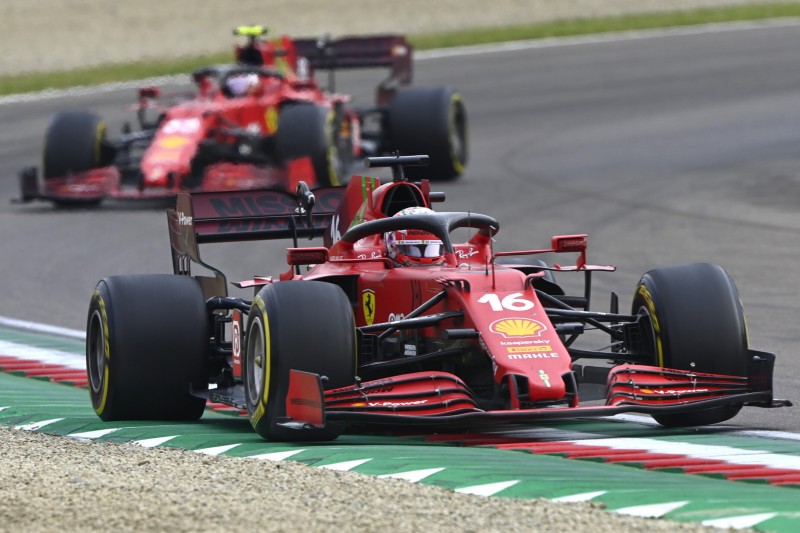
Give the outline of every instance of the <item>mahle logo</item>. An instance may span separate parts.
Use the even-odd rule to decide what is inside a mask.
[[[531,319],[523,318],[508,318],[494,321],[490,326],[490,331],[501,335],[506,338],[539,337],[542,332],[546,330],[546,326],[540,322]]]

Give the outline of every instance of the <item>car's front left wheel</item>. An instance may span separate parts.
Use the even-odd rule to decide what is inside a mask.
[[[355,325],[351,303],[340,287],[329,283],[314,281],[288,281],[268,285],[261,289],[254,300],[249,315],[245,337],[244,378],[245,398],[251,423],[258,434],[267,439],[277,441],[330,440],[338,436],[339,430],[335,427],[301,430],[288,429],[278,424],[286,417],[286,397],[291,369],[321,375],[323,388],[327,390],[351,385],[355,382],[356,362]]]
[[[737,376],[747,376],[748,358],[748,343],[745,317],[737,289],[732,279],[719,265],[698,263],[662,267],[645,273],[637,286],[632,305],[632,314],[646,315],[650,339],[649,348],[653,355],[652,364],[664,368]],[[734,417],[743,405],[735,404],[687,413],[653,415],[655,420],[665,426],[694,426],[718,423]]]

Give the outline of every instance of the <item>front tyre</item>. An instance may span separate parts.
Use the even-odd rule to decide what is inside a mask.
[[[652,270],[644,274],[637,287],[633,300],[632,313],[648,316],[650,327],[650,350],[653,354],[653,364],[665,368],[747,377],[748,345],[745,317],[737,289],[729,275],[718,265],[701,263],[671,266]],[[738,413],[743,405],[731,405],[689,413],[655,415],[654,419],[662,425],[670,427],[707,425],[728,420]]]
[[[43,153],[43,180],[66,177],[71,174],[77,174],[108,165],[113,158],[113,153],[106,145],[106,123],[96,114],[91,112],[70,110],[56,113],[51,120],[45,134]],[[65,207],[97,205],[102,199],[92,198],[88,199],[59,199],[54,202]]]
[[[205,407],[205,400],[192,395],[190,391],[207,389],[208,377],[205,361],[208,338],[205,304],[200,287],[193,278],[173,275],[131,275],[107,277],[99,282],[91,298],[87,321],[86,350],[86,364],[92,405],[97,415],[104,421],[125,420],[195,420],[201,417]]]
[[[338,436],[339,429],[332,427],[304,430],[292,430],[277,425],[286,414],[285,401],[291,369],[318,374],[323,377],[323,389],[331,389],[352,385],[355,379],[356,369],[355,325],[350,301],[337,285],[314,281],[288,281],[268,285],[261,289],[251,305],[245,339],[244,378],[245,397],[251,424],[259,435],[272,441],[330,440]]]
[[[101,166],[104,162],[104,144],[106,133],[106,124],[97,114],[85,111],[62,111],[55,114],[52,118],[45,134],[43,153],[43,179],[62,177],[72,173],[81,173]]]

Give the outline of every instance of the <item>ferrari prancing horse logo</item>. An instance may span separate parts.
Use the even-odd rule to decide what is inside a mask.
[[[369,289],[362,290],[362,307],[366,324],[368,325],[372,325],[374,321],[375,316],[376,306],[375,294],[373,290]]]

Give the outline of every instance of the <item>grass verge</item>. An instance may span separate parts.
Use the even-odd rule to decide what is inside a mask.
[[[576,19],[521,26],[473,29],[446,33],[411,35],[408,37],[418,50],[518,40],[569,36],[726,22],[800,16],[800,3],[776,3],[730,7],[588,19]],[[218,54],[196,57],[101,66],[60,72],[38,73],[10,76],[0,76],[0,95],[4,95],[103,83],[135,80],[150,77],[186,73],[205,65],[230,62],[232,52],[226,51]]]

